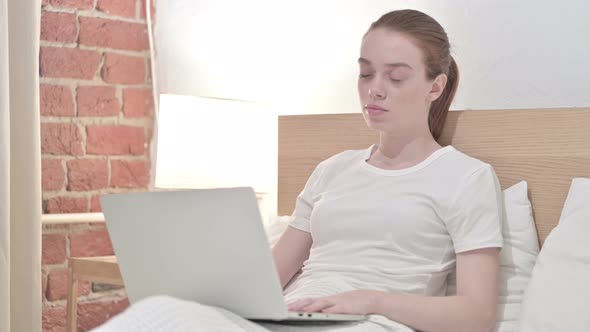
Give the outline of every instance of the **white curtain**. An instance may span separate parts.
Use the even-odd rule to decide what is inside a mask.
[[[41,0],[0,0],[0,332],[19,331],[36,332],[41,331],[41,183],[40,158],[39,73],[39,48]]]

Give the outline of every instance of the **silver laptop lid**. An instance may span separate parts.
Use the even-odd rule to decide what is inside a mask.
[[[115,194],[101,197],[100,201],[130,301],[134,302],[147,296],[163,294],[225,308],[247,318],[258,319],[281,319],[287,317],[287,310],[267,239],[263,227],[254,191],[250,187],[156,192]]]

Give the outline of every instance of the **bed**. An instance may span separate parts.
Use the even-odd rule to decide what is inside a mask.
[[[531,109],[518,110],[455,111],[449,114],[441,139],[443,145],[452,145],[463,152],[493,165],[504,189],[524,180],[528,182],[528,195],[531,201],[539,241],[541,245],[558,223],[573,177],[590,178],[590,109]],[[316,165],[323,160],[346,149],[363,149],[378,141],[378,134],[368,129],[361,114],[325,114],[318,115],[279,116],[278,205],[278,216],[287,216],[292,213],[296,199]],[[141,306],[133,305],[126,315],[121,315],[101,331],[118,331],[117,326],[130,326],[129,324],[144,324],[153,317],[174,322],[183,319],[194,319],[183,323],[200,326],[206,321],[237,324],[245,331],[299,331],[296,326],[265,325],[266,330],[229,312],[221,312],[223,316],[193,302],[181,305],[179,301],[170,299],[159,299],[159,301],[143,301]],[[540,291],[535,299],[541,309],[529,311],[533,317],[550,317],[566,311],[573,313],[574,319],[554,318],[559,325],[577,326],[582,328],[551,329],[553,325],[542,323],[546,328],[517,329],[521,332],[540,332],[560,330],[575,331],[587,331],[590,323],[579,318],[589,305],[590,287],[575,287],[563,282],[564,279],[553,277],[558,286],[551,285],[541,276],[537,278]],[[567,261],[553,271],[559,276],[575,274],[583,280],[580,284],[587,285],[586,275],[590,275],[590,249],[585,251],[584,273],[578,273],[577,266]],[[567,302],[555,297],[565,288],[569,293],[570,306],[562,307]],[[590,207],[584,207],[582,218],[587,222],[590,215]],[[406,326],[391,326],[390,331],[409,331]],[[543,299],[543,290],[556,289],[554,293]],[[335,331],[319,327],[305,331]],[[586,179],[587,189],[583,193],[590,192],[590,179]],[[169,301],[169,310],[160,304]],[[585,230],[576,237],[588,236]],[[513,325],[507,330],[498,331],[516,331]],[[556,239],[553,234],[548,243]],[[146,311],[153,313],[148,318]],[[571,234],[564,238],[569,241]]]

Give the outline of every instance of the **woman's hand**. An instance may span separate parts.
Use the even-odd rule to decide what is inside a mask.
[[[317,298],[309,298],[296,301],[289,304],[288,307],[289,311],[302,312],[317,312],[339,314],[369,315],[375,312],[376,303],[382,292],[371,290],[356,290],[337,294],[332,296]]]

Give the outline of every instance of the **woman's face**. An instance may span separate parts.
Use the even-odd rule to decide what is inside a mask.
[[[363,114],[369,128],[383,132],[406,136],[424,130],[424,126],[428,126],[428,112],[431,102],[440,95],[446,82],[446,77],[443,73],[434,80],[427,79],[423,53],[410,38],[401,33],[381,28],[377,28],[369,32],[362,41],[359,62],[360,69],[358,83],[358,90]]]

